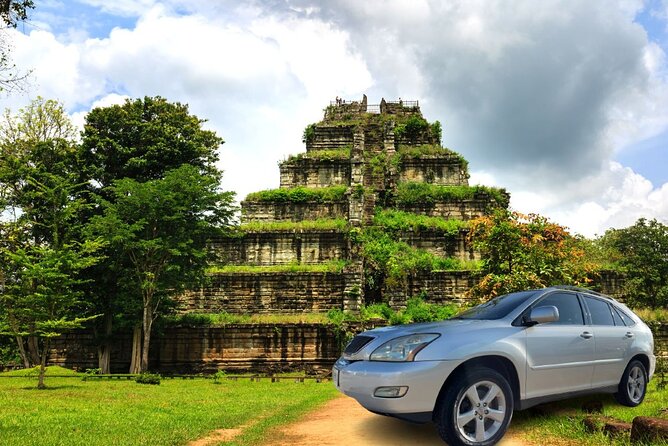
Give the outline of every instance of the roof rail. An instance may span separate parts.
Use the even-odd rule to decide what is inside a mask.
[[[581,287],[574,286],[568,285],[555,285],[551,287],[553,288],[576,291],[584,292],[595,295],[603,297],[610,297],[599,292],[589,289]]]

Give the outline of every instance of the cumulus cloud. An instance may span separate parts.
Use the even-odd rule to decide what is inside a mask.
[[[35,94],[62,99],[81,123],[84,112],[108,99],[157,95],[186,103],[227,141],[221,151],[221,166],[225,171],[225,188],[237,190],[241,198],[253,190],[278,186],[277,160],[303,149],[300,139],[304,125],[320,119],[322,107],[336,95],[356,99],[366,92],[371,102],[386,98],[419,99],[426,118],[444,123],[444,143],[469,159],[473,181],[505,187],[513,194],[512,206],[524,211],[541,212],[568,223],[577,232],[593,234],[611,225],[630,224],[637,215],[667,217],[666,186],[655,188],[638,174],[611,162],[612,156],[634,143],[668,129],[668,83],[666,55],[660,45],[649,42],[645,31],[633,18],[645,6],[641,0],[604,1],[548,0],[538,3],[526,0],[451,0],[447,2],[424,0],[331,0],[218,1],[153,0],[108,2],[81,0],[104,14],[122,16],[125,22],[99,38],[50,32],[48,27],[16,37],[16,64],[34,68]],[[10,98],[6,105],[18,105],[27,98]]]
[[[473,170],[472,182],[480,180],[507,187],[513,195],[511,205],[526,212],[542,212],[566,221],[575,231],[592,235],[609,227],[632,223],[638,216],[668,217],[666,207],[658,206],[664,187],[654,189],[651,183],[636,173],[610,162],[614,154],[634,143],[660,133],[668,127],[666,56],[662,48],[649,41],[645,30],[633,18],[645,5],[635,0],[617,2],[564,0],[537,3],[524,1],[479,1],[419,2],[415,13],[392,13],[386,1],[353,2],[346,0],[327,2],[326,6],[295,0],[300,6],[311,5],[311,14],[326,18],[351,33],[353,43],[368,62],[377,82],[391,90],[416,85],[426,116],[443,120],[445,130],[444,143],[467,157]],[[417,70],[414,85],[404,80]],[[396,10],[405,3],[391,2]]]
[[[323,105],[337,93],[351,92],[360,95],[373,82],[364,62],[352,49],[346,33],[321,20],[309,19],[280,22],[264,14],[252,14],[244,9],[242,21],[220,16],[210,16],[194,12],[187,14],[176,13],[177,3],[165,5],[147,1],[135,4],[120,2],[104,9],[121,14],[137,14],[138,18],[133,29],[119,27],[112,29],[107,37],[78,40],[61,39],[49,31],[33,30],[28,35],[16,34],[17,63],[33,68],[34,94],[61,99],[72,112],[75,120],[81,126],[86,110],[105,103],[105,99],[159,95],[169,99],[188,103],[193,113],[208,120],[207,127],[217,131],[226,141],[221,151],[221,168],[225,170],[224,187],[237,191],[240,199],[252,190],[279,186],[276,162],[290,153],[302,151],[301,133],[307,123],[320,119]],[[19,107],[28,97],[10,99],[6,105]]]

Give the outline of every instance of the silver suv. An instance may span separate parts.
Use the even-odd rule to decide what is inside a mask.
[[[609,297],[587,290],[570,287],[551,287],[503,295],[445,321],[379,328],[359,334],[347,346],[342,356],[334,365],[333,377],[336,387],[372,412],[416,422],[436,422],[441,437],[450,445],[493,445],[503,437],[515,409],[521,410],[540,403],[590,393],[613,393],[620,404],[633,407],[641,403],[655,368],[653,337],[649,328],[626,306]]]

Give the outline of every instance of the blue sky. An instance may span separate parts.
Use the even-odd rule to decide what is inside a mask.
[[[226,141],[220,150],[225,189],[235,190],[240,200],[249,192],[278,186],[278,161],[305,149],[300,138],[305,125],[321,119],[323,107],[336,96],[356,100],[366,93],[371,104],[393,98],[418,99],[426,119],[443,122],[444,144],[470,160],[471,182],[508,188],[513,210],[537,212],[586,236],[601,234],[608,228],[632,225],[638,217],[657,218],[668,223],[668,49],[668,0],[369,0],[365,1],[261,0],[236,1],[178,0],[38,0],[30,22],[11,34],[16,65],[32,70],[30,93],[0,98],[2,106],[16,109],[37,95],[61,100],[79,126],[92,107],[122,102],[125,98],[157,95],[185,103]]]
[[[622,164],[630,167],[647,178],[656,186],[668,182],[668,131],[664,131],[659,134],[631,144],[629,148],[617,155],[616,160]],[[648,40],[655,43],[661,47],[664,53],[668,53],[668,27],[666,2],[659,0],[653,0],[645,3],[640,11],[636,14],[635,21],[641,25],[647,33]]]

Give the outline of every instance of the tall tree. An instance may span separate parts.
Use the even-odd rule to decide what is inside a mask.
[[[80,195],[83,188],[77,181],[79,177],[76,167],[75,133],[60,104],[38,98],[16,116],[6,113],[0,127],[0,191],[2,191],[4,220],[0,226],[0,268],[2,272],[2,287],[0,291],[0,303],[3,308],[0,332],[15,337],[25,365],[40,364],[39,387],[44,387],[44,373],[51,338],[71,329],[79,327],[86,319],[86,308],[81,299],[81,271],[97,262],[101,241],[82,241],[80,216],[88,204]]]
[[[525,215],[505,210],[497,210],[492,215],[481,217],[472,221],[470,226],[469,237],[476,249],[480,250],[483,261],[483,276],[479,283],[474,286],[471,292],[474,296],[485,298],[523,289],[560,284],[585,284],[590,281],[589,276],[593,267],[585,259],[577,238],[570,235],[566,229],[536,214]]]
[[[25,365],[40,364],[45,358],[46,350],[39,345],[40,338],[49,340],[47,334],[36,326],[55,320],[71,321],[77,319],[71,312],[78,311],[78,271],[94,262],[93,244],[81,242],[79,216],[85,206],[84,200],[77,194],[81,191],[75,166],[75,132],[61,104],[54,101],[38,98],[14,115],[7,110],[0,123],[0,211],[3,215],[0,255],[4,259],[0,264],[0,291],[4,306],[3,320],[6,333],[13,333]],[[37,306],[48,303],[49,311],[37,310]],[[41,282],[36,270],[44,273]],[[63,262],[57,262],[57,257],[63,255]],[[66,324],[62,329],[72,327]]]
[[[203,129],[204,121],[189,113],[187,105],[169,102],[162,97],[146,97],[142,99],[128,100],[123,104],[94,109],[87,115],[79,158],[84,174],[82,180],[89,184],[90,192],[106,204],[95,211],[98,216],[103,208],[109,211],[119,198],[116,192],[117,181],[125,179],[134,180],[136,184],[164,179],[170,171],[185,165],[194,167],[200,176],[213,179],[217,185],[222,175],[214,165],[218,159],[217,149],[224,142],[214,132]],[[137,320],[134,330],[131,371],[136,373],[141,367],[142,339],[150,335],[151,324],[144,316],[143,297],[137,288],[137,273],[127,247],[119,243],[111,243],[106,250],[107,259],[97,267],[107,273],[91,276],[95,280],[92,294],[100,297],[98,305],[105,314],[99,353],[101,370],[108,370],[114,315],[125,314],[124,319]],[[219,223],[223,225],[232,218],[231,194],[226,194],[220,199],[218,212],[223,216]],[[192,267],[201,271],[201,262],[193,262]],[[127,215],[117,209],[116,215]],[[172,213],[171,209],[164,209],[167,214]]]
[[[135,293],[141,297],[141,311],[142,331],[140,365],[134,372],[147,370],[152,326],[166,300],[202,279],[208,259],[206,242],[220,226],[229,223],[232,194],[218,192],[219,183],[217,177],[201,175],[196,166],[184,165],[166,173],[164,178],[142,182],[131,179],[118,180],[109,189],[111,199],[102,201],[103,214],[92,219],[91,226],[95,232],[106,239],[110,245],[126,256],[132,266],[130,273],[135,277]]]
[[[626,301],[633,305],[648,306],[653,308],[668,307],[668,226],[654,219],[648,221],[642,217],[632,226],[622,229],[611,229],[606,232],[599,242],[603,247],[612,248],[622,254],[617,262],[626,275],[623,292]]]

